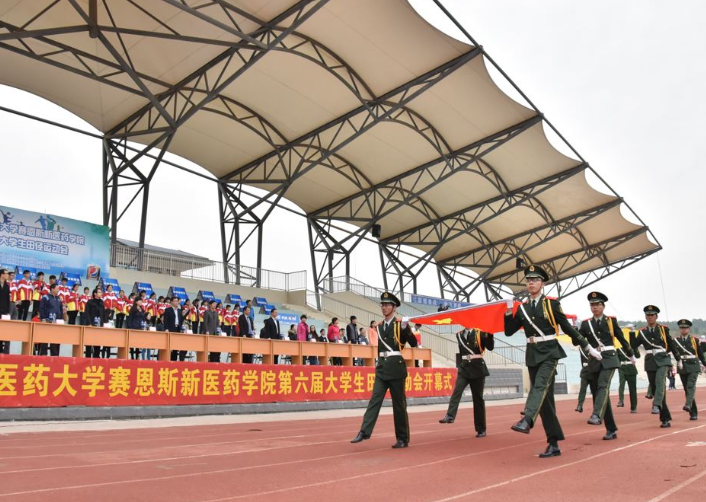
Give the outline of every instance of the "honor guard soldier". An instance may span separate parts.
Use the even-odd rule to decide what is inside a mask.
[[[593,397],[593,412],[587,423],[591,425],[600,425],[604,423],[606,430],[605,440],[617,439],[617,427],[613,415],[610,400],[610,391],[611,381],[616,369],[620,368],[620,362],[616,352],[616,339],[623,345],[631,362],[635,362],[633,352],[623,334],[615,317],[604,316],[605,302],[609,301],[607,296],[599,292],[592,292],[588,294],[588,299],[593,316],[589,319],[582,321],[579,331],[588,341],[591,346],[599,351],[602,357],[600,361],[590,358],[586,369],[589,377],[589,383]]]
[[[637,403],[637,376],[638,372],[635,361],[628,357],[625,344],[624,346],[616,349],[617,355],[621,365],[618,370],[619,376],[619,387],[618,392],[619,400],[616,407],[624,407],[624,393],[627,382],[630,400],[630,413],[636,413]],[[632,330],[635,326],[629,325],[626,327],[630,330],[629,337],[629,346],[632,346],[635,334]],[[634,351],[634,357],[639,359],[640,355],[639,351]]]
[[[653,305],[648,305],[643,309],[647,322],[647,326],[639,330],[633,342],[633,349],[637,350],[641,345],[646,349],[645,362],[645,370],[648,376],[649,384],[649,391],[653,393],[653,403],[652,414],[659,414],[662,428],[670,427],[671,415],[666,402],[666,376],[672,363],[668,352],[672,353],[677,361],[681,360],[679,354],[675,347],[675,343],[669,333],[669,328],[656,322],[660,309]]]
[[[484,350],[494,350],[494,335],[477,329],[466,329],[456,334],[459,350],[459,356],[456,384],[445,416],[438,422],[443,423],[454,423],[458,409],[463,393],[467,386],[470,386],[473,402],[474,422],[477,438],[486,437],[486,421],[485,404],[483,395],[485,379],[490,374],[483,358]]]
[[[509,308],[504,318],[505,334],[510,336],[523,327],[527,339],[526,360],[531,384],[522,419],[510,428],[515,431],[528,434],[536,422],[537,416],[541,416],[548,444],[546,451],[540,454],[540,458],[559,456],[561,452],[557,442],[564,439],[563,431],[556,415],[553,386],[559,359],[566,358],[565,353],[558,341],[559,327],[577,344],[588,351],[591,356],[599,360],[602,354],[589,346],[587,341],[569,322],[563,312],[558,300],[545,297],[542,291],[544,284],[548,279],[547,273],[540,266],[529,266],[524,271],[529,299],[521,305],[515,313]]]
[[[586,354],[583,349],[579,349],[580,357],[582,365],[582,368],[580,372],[580,386],[577,405],[575,411],[581,413],[583,412],[583,405],[585,401],[586,394],[589,386],[589,375],[587,370],[589,358]]]
[[[682,409],[690,414],[690,420],[697,420],[698,416],[698,408],[695,401],[696,382],[701,371],[702,365],[706,366],[706,357],[701,346],[695,337],[691,335],[690,330],[692,322],[686,319],[682,319],[678,321],[680,336],[675,339],[677,348],[681,356],[681,360],[678,364],[678,372],[684,388],[686,397],[686,402]]]
[[[392,401],[396,442],[391,448],[404,448],[408,447],[410,436],[408,418],[406,406],[405,383],[407,375],[407,369],[405,361],[401,354],[406,342],[412,347],[417,347],[417,341],[406,319],[400,321],[395,318],[396,308],[401,305],[399,299],[391,293],[385,291],[381,296],[381,310],[385,319],[378,324],[378,360],[375,372],[375,380],[371,397],[364,416],[360,432],[350,443],[358,443],[371,437],[374,428],[386,393],[389,388]]]

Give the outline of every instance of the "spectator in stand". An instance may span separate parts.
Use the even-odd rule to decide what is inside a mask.
[[[346,327],[346,334],[347,342],[353,344],[358,344],[359,342],[358,338],[359,336],[357,321],[357,317],[353,314],[350,318],[350,323]]]
[[[5,269],[0,269],[0,316],[10,316],[10,290],[8,281],[9,277],[9,272]],[[10,342],[0,341],[0,353],[9,354],[9,348]]]
[[[309,331],[309,327],[307,323],[307,316],[303,314],[300,317],[300,321],[298,325],[297,324],[297,329],[296,334],[297,332],[296,340],[302,342],[307,340]]]
[[[290,329],[288,330],[287,337],[289,341],[297,341],[297,334],[296,325],[292,324],[291,326],[290,324]]]
[[[373,322],[372,320],[368,329],[368,341],[371,346],[377,346],[378,344],[378,339],[377,322],[373,320]]]
[[[143,306],[143,301],[141,298],[137,298],[132,305],[126,319],[126,325],[129,330],[146,330],[147,325],[147,321]],[[140,356],[141,350],[137,348],[130,348],[130,355],[132,359],[136,359]]]
[[[318,343],[319,341],[317,336],[316,327],[312,325],[308,327],[305,337],[306,341]],[[319,365],[320,363],[318,356],[309,356],[308,359],[310,365]],[[305,325],[307,319],[305,315],[300,316],[300,323],[298,326],[298,331],[297,335],[299,340],[299,329],[303,321]]]
[[[191,325],[192,333],[199,333],[199,329],[200,315],[199,313],[200,309],[200,300],[196,298],[193,302],[191,309],[190,316]]]
[[[68,285],[68,281],[67,277],[62,277],[60,280],[60,284],[58,292],[58,296],[61,298],[62,304],[66,305],[68,296],[70,292],[70,289]]]
[[[143,302],[143,307],[145,311],[149,315],[153,325],[156,321],[157,301],[157,296],[155,292],[152,292],[147,300],[148,301]]]
[[[365,335],[365,328],[361,327],[359,330],[359,342],[357,343],[364,345],[369,345],[369,341]]]
[[[10,292],[10,315],[12,320],[17,320],[18,315],[18,311],[17,304],[19,300],[19,294],[17,282],[15,278],[16,275],[14,271],[9,271],[8,281]]]
[[[78,300],[79,320],[79,325],[86,325],[88,324],[85,313],[86,305],[89,300],[90,300],[89,289],[88,287],[84,287],[83,294],[79,296]]]
[[[192,305],[190,299],[187,298],[181,307],[182,310],[183,328],[182,328],[185,332],[190,329],[192,317]]]
[[[251,308],[248,304],[243,310],[243,313],[239,316],[238,320],[239,336],[244,337],[253,338],[255,333],[254,323],[250,317]],[[252,363],[252,354],[245,354],[245,352],[242,356],[243,363]]]
[[[269,339],[275,340],[279,340],[283,338],[281,331],[280,323],[278,319],[278,312],[276,308],[272,310],[269,318],[265,319],[264,326],[264,338]],[[273,360],[275,364],[279,364],[279,356],[275,354]]]
[[[108,315],[106,311],[104,302],[102,298],[103,294],[102,290],[99,288],[95,288],[92,292],[92,298],[87,302],[85,311],[86,325],[89,326],[102,326],[107,320]],[[101,357],[101,347],[97,346],[85,346],[86,357],[98,358]],[[109,354],[109,346],[107,351],[103,351],[104,355]]]
[[[204,316],[205,312],[209,309],[209,301],[207,300],[202,300],[201,305],[198,310],[199,318],[199,334],[201,331],[201,326],[204,321]]]
[[[309,326],[309,330],[307,334],[307,341],[311,341],[318,342],[320,341],[316,330],[316,328],[313,324]]]
[[[115,316],[114,316],[116,328],[123,328],[125,321],[126,315],[130,310],[126,311],[127,305],[127,298],[125,294],[124,290],[120,289],[114,304],[114,308]]]
[[[39,305],[41,298],[45,293],[46,288],[46,284],[44,281],[44,273],[41,271],[37,273],[37,279],[33,283],[33,300],[32,309],[33,315],[39,312]]]
[[[216,309],[217,302],[213,300],[208,303],[208,310],[205,311],[203,323],[201,325],[201,334],[212,335],[217,335],[219,330],[218,316]],[[220,352],[209,352],[209,362],[220,362]]]
[[[227,304],[223,312],[222,330],[226,336],[231,336],[232,322],[232,306]]]
[[[329,343],[342,343],[340,332],[340,329],[338,325],[338,318],[334,317],[329,325],[328,329],[327,336]],[[339,357],[332,357],[333,365],[338,366],[342,366],[342,359]]]
[[[249,316],[252,322],[253,328],[255,325],[255,308],[252,304],[252,300],[247,300],[246,302],[246,306],[250,307]]]
[[[19,301],[18,316],[18,320],[27,321],[29,310],[33,296],[33,284],[31,280],[31,274],[29,270],[24,270],[22,279],[18,281],[18,297]]]
[[[72,325],[76,325],[76,321],[79,311],[79,306],[78,302],[79,298],[79,285],[77,281],[73,285],[66,299],[66,309],[68,320],[68,324]]]
[[[44,296],[40,302],[40,320],[47,322],[54,322],[57,320],[63,320],[65,307],[63,305],[59,296],[59,286],[55,283],[50,286],[49,294]],[[49,344],[49,352],[51,356],[59,356],[60,344]],[[39,344],[39,355],[47,355],[47,344]]]
[[[323,328],[319,331],[318,342],[323,343],[328,343],[328,339],[326,334],[326,330]]]
[[[106,322],[114,318],[116,302],[117,298],[114,291],[112,285],[107,285],[104,292],[102,297],[106,314]]]
[[[170,307],[165,310],[164,317],[164,330],[171,333],[180,333],[184,324],[184,317],[182,308],[180,306],[179,298],[175,296],[176,297],[171,298],[171,302]],[[171,356],[171,361],[185,361],[187,351],[183,350],[177,351],[172,349]]]

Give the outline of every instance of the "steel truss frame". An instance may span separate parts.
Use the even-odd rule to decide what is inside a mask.
[[[200,111],[222,115],[251,130],[270,146],[269,153],[217,179],[225,278],[229,281],[230,264],[241,265],[241,248],[250,241],[257,242],[257,269],[262,268],[263,224],[294,182],[315,168],[329,169],[345,177],[357,192],[307,215],[316,292],[327,289],[324,280],[340,268],[350,277],[350,255],[374,225],[403,205],[415,208],[428,223],[379,240],[379,251],[385,287],[401,292],[410,287],[416,292],[416,278],[433,261],[444,243],[468,235],[479,244],[469,252],[435,263],[442,294],[467,299],[482,285],[488,300],[499,297],[502,283],[512,285],[513,276],[495,273],[501,266],[559,235],[571,235],[583,249],[585,260],[599,255],[604,266],[600,271],[572,276],[564,289],[557,283],[558,292],[566,294],[651,254],[657,249],[611,266],[606,254],[609,245],[588,245],[578,226],[623,202],[622,198],[556,221],[536,196],[590,167],[574,149],[581,163],[573,168],[512,191],[484,156],[541,122],[546,124],[571,146],[437,0],[438,7],[455,23],[475,46],[472,50],[378,97],[355,70],[329,48],[295,30],[326,4],[328,0],[302,0],[266,23],[225,0],[214,0],[194,7],[181,0],[160,0],[212,26],[225,37],[207,39],[177,30],[133,0],[125,1],[166,29],[162,33],[117,26],[107,1],[90,0],[87,12],[77,0],[55,0],[20,27],[0,21],[0,47],[146,99],[143,107],[110,130],[103,138],[103,222],[111,226],[111,239],[116,240],[118,223],[130,207],[141,197],[140,247],[144,247],[150,184],[165,155],[179,127]],[[272,50],[303,57],[331,73],[361,102],[359,107],[295,139],[289,139],[255,111],[221,92]],[[455,151],[429,121],[407,107],[412,100],[482,53],[528,101],[537,115]],[[337,152],[383,120],[410,127],[435,149],[438,158],[376,184]],[[223,47],[224,51],[176,84],[169,84],[134,66],[124,38],[128,36],[150,37]],[[461,171],[474,173],[496,187],[497,196],[451,214],[439,215],[424,201],[423,194]],[[533,209],[545,223],[537,228],[494,242],[478,227],[492,218],[519,206]],[[34,29],[29,27],[61,1],[73,7],[80,22],[74,26]],[[98,57],[51,36],[82,33],[96,39],[109,55]],[[269,192],[251,202],[243,197],[242,184],[267,187]],[[331,227],[335,219],[358,227],[340,239]],[[568,277],[566,267],[576,254],[564,257],[568,262],[546,264],[557,277]],[[424,256],[416,257],[402,250],[402,245],[430,246]],[[103,20],[109,20],[100,25],[98,8],[103,8]],[[241,281],[235,266],[235,282]]]

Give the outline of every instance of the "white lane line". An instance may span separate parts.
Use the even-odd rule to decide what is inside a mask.
[[[660,495],[656,497],[649,500],[649,502],[658,502],[666,498],[680,490],[696,481],[702,477],[706,475],[706,469],[700,473],[690,478]]]
[[[648,439],[617,448],[575,461],[539,471],[534,472],[505,481],[445,498],[435,500],[432,502],[446,502],[466,497],[518,482],[544,474],[545,474],[582,463],[598,458],[635,447],[666,437],[687,432],[706,427],[706,424],[653,437]]]

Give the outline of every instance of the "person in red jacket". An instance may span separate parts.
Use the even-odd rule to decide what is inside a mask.
[[[115,328],[121,328],[123,327],[126,315],[126,310],[127,298],[125,294],[124,290],[121,289],[114,303],[115,321]]]
[[[79,300],[79,284],[74,282],[73,286],[66,297],[66,310],[68,318],[68,324],[72,325],[76,325],[76,319],[78,315],[79,311],[78,298]]]
[[[89,288],[84,286],[83,294],[78,297],[79,325],[90,325],[85,318],[86,303],[92,298],[89,294]]]
[[[18,290],[18,298],[19,302],[18,315],[18,320],[26,321],[28,316],[29,310],[33,297],[33,283],[31,279],[31,274],[29,270],[23,270],[23,278],[19,280],[17,284]]]
[[[68,281],[67,277],[62,277],[60,280],[60,284],[58,292],[58,295],[63,305],[67,305],[67,299],[70,292],[70,289],[68,285]]]
[[[44,281],[44,273],[41,271],[37,273],[37,277],[33,284],[32,308],[32,312],[39,312],[39,306],[42,296],[49,293],[47,288],[45,293],[46,285]]]

